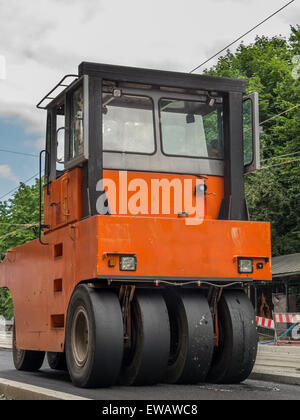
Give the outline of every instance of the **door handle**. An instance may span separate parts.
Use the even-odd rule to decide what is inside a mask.
[[[63,215],[63,216],[67,217],[70,216],[70,212],[69,212],[67,207],[68,201],[68,191],[69,177],[67,176],[68,177],[63,177],[61,181],[61,211]],[[67,193],[64,199],[64,186],[66,183],[67,189],[66,187]],[[64,207],[64,203],[66,203],[66,210]]]

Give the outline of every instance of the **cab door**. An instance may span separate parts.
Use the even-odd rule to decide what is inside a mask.
[[[67,89],[60,102],[54,105],[49,112],[51,122],[47,127],[47,157],[50,157],[50,162],[47,162],[45,178],[46,182],[44,193],[44,223],[50,227],[44,233],[63,227],[68,224],[76,222],[82,218],[82,163],[87,160],[87,150],[85,100],[85,92],[88,88],[83,77]]]
[[[44,213],[45,223],[49,228],[45,233],[49,232],[80,220],[82,216],[82,196],[81,192],[82,182],[82,172],[81,168],[76,168],[71,171],[65,172],[63,176],[50,184],[49,189],[49,194],[47,191],[47,187],[45,187]]]

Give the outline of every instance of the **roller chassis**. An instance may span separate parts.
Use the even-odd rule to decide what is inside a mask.
[[[66,339],[64,352],[55,353],[47,352],[48,363],[52,369],[69,371],[73,384],[80,387],[105,387],[117,384],[124,385],[151,385],[163,382],[176,384],[194,384],[203,382],[218,383],[240,383],[249,376],[255,363],[257,347],[257,338],[254,311],[246,294],[250,282],[218,283],[200,286],[199,282],[186,285],[171,282],[167,285],[160,285],[157,281],[154,286],[146,282],[133,284],[125,280],[118,287],[108,280],[106,284],[95,279],[78,284],[71,298],[67,314],[66,329]],[[72,321],[72,308],[76,295],[80,293],[84,294],[92,312],[89,316],[88,322],[96,321],[92,328],[101,337],[86,350],[87,354],[92,351],[95,359],[85,361],[89,369],[83,375],[74,361],[74,341]],[[38,370],[43,363],[44,352],[39,351],[17,350],[15,337],[14,339],[14,359],[16,368],[20,370]],[[107,304],[101,309],[101,301],[103,297]],[[245,337],[249,337],[248,348],[244,344]],[[221,356],[226,353],[226,360]],[[103,349],[103,341],[107,343]]]
[[[38,108],[47,109],[47,131],[45,157],[44,222],[42,216],[42,192],[40,199],[40,238],[9,251],[0,267],[0,287],[7,287],[12,293],[15,312],[13,351],[14,362],[17,370],[40,370],[46,353],[50,368],[67,370],[74,385],[81,387],[104,387],[116,385],[150,385],[162,382],[176,384],[195,384],[200,382],[231,383],[241,382],[249,376],[255,362],[257,347],[257,332],[253,308],[247,295],[249,285],[254,281],[271,281],[271,260],[270,227],[268,223],[250,222],[245,199],[243,173],[259,166],[258,119],[257,94],[252,97],[253,161],[243,166],[243,105],[244,81],[90,63],[81,63],[78,76],[68,75],[38,104]],[[201,178],[204,187],[200,200],[206,213],[194,224],[188,223],[189,213],[181,212],[166,216],[163,211],[155,215],[99,214],[97,204],[101,194],[111,203],[106,191],[98,187],[99,179],[108,178],[116,184],[127,170],[126,187],[136,177],[149,187],[153,180],[191,182],[194,187]],[[190,107],[196,101],[204,116],[216,109],[218,138],[224,146],[224,158],[166,155],[162,146],[161,129],[160,100],[174,101],[174,97]],[[153,123],[155,127],[154,154],[115,153],[104,150],[102,125],[109,104],[123,94],[128,98],[146,96],[153,104]],[[66,130],[63,172],[57,169],[58,151],[58,131]],[[134,257],[135,265],[126,273],[121,266],[121,257]],[[252,272],[240,272],[239,261],[244,258],[252,260]],[[78,134],[77,156],[72,149],[72,136]],[[185,124],[195,123],[195,115],[188,112]],[[65,127],[58,128],[58,118],[65,115]],[[70,76],[76,80],[66,87],[66,77]],[[66,88],[55,97],[56,88]]]
[[[148,273],[120,273],[118,264],[112,268],[108,267],[107,254],[115,257],[114,248],[108,248],[109,239],[105,233],[107,225],[116,224],[118,218],[98,216],[44,235],[49,246],[41,246],[38,240],[12,250],[0,266],[0,278],[6,280],[4,285],[12,291],[15,307],[16,334],[14,342],[15,366],[21,370],[38,370],[43,360],[45,352],[56,356],[56,360],[49,359],[53,369],[58,369],[62,358],[66,358],[64,369],[68,370],[74,385],[82,387],[106,387],[119,383],[125,385],[148,385],[161,382],[189,384],[203,382],[231,383],[243,381],[249,376],[255,361],[257,340],[254,310],[245,292],[254,279],[248,275],[223,278],[194,277],[191,255],[189,257],[190,264],[185,266],[188,277],[142,275]],[[247,244],[251,243],[251,230],[262,237],[269,228],[268,224],[231,222],[230,226],[239,226],[242,238],[247,236]],[[87,350],[80,340],[76,351],[76,329],[84,331],[84,318],[91,324]],[[80,292],[82,301],[87,315],[79,318],[72,314],[73,300]],[[177,220],[177,233],[182,227],[191,238],[206,226],[188,228]],[[136,233],[135,248],[138,268],[143,256]],[[123,248],[118,244],[119,255],[132,253],[128,244],[123,240]],[[259,255],[266,255],[267,251],[262,243],[257,259],[264,261]],[[228,222],[219,221],[218,229],[228,229]],[[237,270],[236,261],[233,257],[228,266]],[[63,279],[60,290],[53,288],[59,279]],[[35,264],[28,256],[40,255]],[[117,271],[116,275],[107,275],[104,270]],[[169,226],[173,221],[163,220],[164,225]],[[155,242],[153,250],[148,246],[148,253],[155,252]],[[186,245],[185,255],[192,254]],[[130,222],[139,225],[140,220],[135,219]],[[162,255],[160,270],[164,268]],[[94,335],[97,330],[100,334],[99,339]],[[107,347],[101,346],[103,341],[107,342]],[[40,276],[32,281],[37,272]],[[183,260],[181,247],[181,254],[176,254]],[[169,258],[176,256],[175,250]],[[150,224],[150,219],[143,222]],[[77,366],[82,363],[82,370]]]

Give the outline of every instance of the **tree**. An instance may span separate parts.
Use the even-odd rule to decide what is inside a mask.
[[[10,249],[35,239],[38,237],[39,205],[39,180],[36,180],[34,186],[28,186],[23,183],[21,183],[14,197],[7,202],[0,202],[0,253],[6,253],[8,249]],[[7,289],[0,289],[0,314],[10,320],[13,315],[13,306],[11,296]],[[24,225],[30,225],[32,224],[36,224],[36,226],[17,232],[19,230],[24,228]]]
[[[296,107],[300,102],[300,82],[293,77],[294,57],[300,54],[300,26],[291,27],[291,34],[288,40],[279,36],[270,38],[262,37],[257,37],[254,43],[247,46],[241,44],[234,55],[228,50],[226,55],[220,58],[216,66],[206,72],[206,74],[228,77],[245,78],[247,85],[247,93],[258,92],[260,96],[260,119],[263,129],[261,140],[262,171],[246,176],[246,194],[250,213],[252,220],[272,221],[272,250],[274,256],[284,254],[300,252],[300,215],[299,211],[300,195],[300,107]],[[276,158],[273,157],[291,154],[290,157]],[[278,115],[293,107],[289,112]],[[291,162],[281,166],[286,161]]]

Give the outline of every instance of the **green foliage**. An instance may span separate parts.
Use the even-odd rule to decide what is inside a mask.
[[[262,171],[246,176],[246,192],[250,214],[253,220],[272,221],[272,248],[273,256],[300,252],[300,160],[280,166],[273,166],[300,157],[300,153],[294,157],[284,158],[273,158],[276,156],[300,152],[300,107],[294,109],[269,121],[269,119],[300,103],[300,79],[296,80],[291,76],[294,65],[293,58],[300,53],[300,26],[292,27],[290,38],[274,37],[269,39],[265,37],[257,37],[254,43],[247,46],[241,44],[234,55],[229,50],[226,55],[220,58],[216,66],[205,73],[227,77],[245,78],[247,85],[247,93],[258,92],[260,96],[260,122],[268,121],[262,125],[263,129],[261,140]]]
[[[13,314],[13,309],[12,298],[10,293],[8,289],[0,289],[0,315],[4,316],[4,318],[8,320],[12,319],[14,312]]]
[[[6,253],[8,249],[10,249],[35,239],[38,237],[38,226],[33,227],[19,232],[15,232],[23,227],[22,225],[39,223],[39,182],[38,179],[32,187],[21,183],[18,190],[12,199],[7,202],[0,202],[0,253]],[[11,296],[7,289],[0,289],[0,314],[10,320],[13,315],[13,306]],[[1,237],[9,233],[12,234],[1,239]]]

